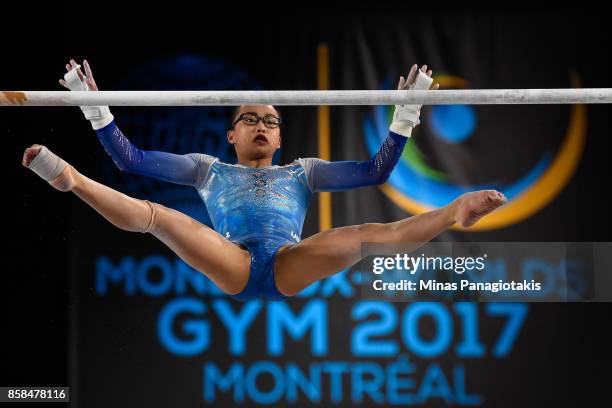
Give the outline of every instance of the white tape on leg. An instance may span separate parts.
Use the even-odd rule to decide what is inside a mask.
[[[36,156],[27,167],[35,172],[35,173],[48,182],[50,182],[59,176],[66,166],[66,162],[47,148],[44,145]]]

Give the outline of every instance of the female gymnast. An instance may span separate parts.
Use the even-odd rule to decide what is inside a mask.
[[[271,165],[273,154],[281,145],[281,116],[272,105],[238,106],[226,138],[236,149],[238,164],[227,164],[212,156],[200,153],[182,155],[137,149],[119,130],[108,107],[81,107],[107,152],[121,170],[166,181],[195,187],[206,205],[214,230],[182,213],[154,202],[132,198],[86,177],[44,146],[33,145],[25,150],[22,163],[47,181],[59,191],[71,191],[120,229],[132,232],[150,233],[165,244],[190,266],[204,274],[225,293],[238,300],[244,301],[261,296],[271,299],[285,299],[298,293],[312,283],[341,271],[361,260],[361,242],[392,243],[425,243],[456,223],[467,228],[504,203],[504,195],[492,189],[463,194],[448,205],[430,212],[389,223],[368,223],[330,229],[300,240],[306,210],[313,193],[321,191],[339,191],[384,183],[394,168],[413,129],[419,122],[420,105],[397,105],[388,136],[375,156],[369,161],[327,161],[316,158],[300,158],[285,166]],[[84,61],[85,75],[75,61],[71,60],[61,84],[71,90],[98,91],[89,63]],[[432,85],[431,71],[425,65],[419,70],[415,64],[406,78],[400,77],[398,90],[437,89],[438,85]]]

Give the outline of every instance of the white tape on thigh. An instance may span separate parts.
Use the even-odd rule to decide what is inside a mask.
[[[66,166],[66,162],[58,156],[56,155],[44,146],[43,146],[40,151],[32,161],[28,167],[42,178],[48,182],[50,182],[59,176]]]

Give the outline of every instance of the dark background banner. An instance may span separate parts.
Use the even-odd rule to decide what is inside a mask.
[[[201,275],[190,269],[153,237],[118,231],[72,195],[58,193],[19,165],[24,148],[35,142],[46,145],[90,177],[135,197],[150,199],[185,212],[203,222],[210,222],[195,190],[121,173],[113,164],[77,108],[1,109],[0,122],[9,147],[5,156],[13,206],[7,216],[7,264],[2,286],[4,309],[2,385],[69,385],[74,404],[87,406],[272,404],[278,406],[380,404],[513,406],[611,401],[603,386],[610,382],[609,304],[559,304],[393,303],[361,300],[352,273],[344,273],[313,286],[289,302],[233,302],[221,294]],[[76,24],[64,17],[31,20],[39,35],[10,37],[0,89],[57,89],[67,58],[89,59],[101,90],[223,89],[317,89],[321,46],[328,51],[329,89],[391,89],[413,63],[428,63],[445,88],[553,88],[610,86],[609,30],[600,14],[476,11],[419,11],[406,18],[405,7],[390,6],[383,10],[360,9],[321,16],[312,10],[267,18],[264,9],[252,6],[253,13],[211,10],[107,10]],[[533,201],[542,198],[532,185],[562,152],[577,112],[570,106],[477,106],[448,108],[426,107],[398,168],[385,187],[371,187],[332,194],[332,226],[392,221],[411,216],[416,205],[442,205],[455,192],[490,185],[508,187],[516,201],[529,189]],[[505,225],[478,232],[449,231],[438,238],[442,241],[611,241],[607,179],[610,174],[609,104],[583,108],[583,148],[574,152],[577,164],[555,194],[531,214],[511,216]],[[138,147],[178,153],[205,152],[231,162],[236,159],[224,135],[232,108],[112,108],[118,125]],[[391,107],[334,107],[330,108],[331,160],[368,160],[384,135]],[[318,109],[314,107],[285,107],[283,112],[283,148],[274,161],[283,165],[298,157],[318,157]],[[318,232],[320,206],[314,199],[305,222],[303,238]],[[16,25],[10,31],[23,34],[28,28]]]

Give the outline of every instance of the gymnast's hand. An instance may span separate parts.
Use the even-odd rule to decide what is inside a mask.
[[[411,136],[412,129],[417,126],[420,122],[419,120],[421,105],[396,105],[390,130],[397,134],[407,137]],[[401,91],[418,90],[435,90],[439,88],[439,84],[433,82],[431,69],[427,70],[427,65],[423,65],[419,71],[416,64],[414,64],[406,78],[400,76],[397,90]]]
[[[417,64],[414,64],[405,80],[403,76],[401,76],[398,85],[397,90],[403,90],[414,89],[417,77],[416,72],[417,74]],[[427,65],[423,65],[420,70],[424,74],[431,78],[433,72],[431,69],[427,70]],[[431,90],[435,90],[439,88],[439,83],[433,83],[429,89]]]
[[[89,90],[93,91],[97,91],[99,90],[95,81],[92,73],[91,68],[87,60],[83,60],[83,65],[85,69],[86,75],[84,75],[80,67],[74,59],[70,59],[69,63],[65,65],[67,73],[71,71],[71,70],[76,68],[79,80],[80,80],[85,82]],[[68,84],[64,79],[59,79],[59,83],[67,89],[72,90]]]
[[[96,83],[90,66],[86,59],[82,62],[85,69],[85,75],[74,59],[70,59],[70,62],[65,66],[67,71],[63,79],[59,79],[59,83],[66,88],[72,91],[99,91]],[[108,125],[114,119],[108,106],[80,106],[86,118],[91,122],[94,131],[100,129]]]

